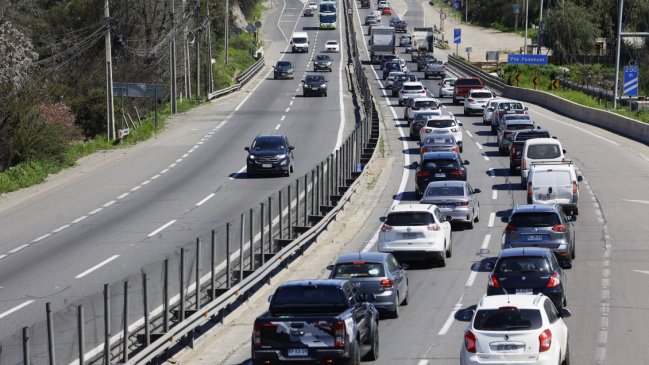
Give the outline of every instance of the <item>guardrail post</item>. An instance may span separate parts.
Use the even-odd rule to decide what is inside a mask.
[[[269,253],[273,253],[273,229],[272,208],[272,195],[268,197],[268,213],[267,211],[268,219],[268,251]],[[261,252],[264,253],[266,252]]]
[[[299,225],[300,219],[300,180],[298,177],[295,181],[296,189],[296,197],[295,214],[296,212],[295,225]]]
[[[316,203],[316,210],[315,214],[320,216],[320,206],[322,205],[323,197],[323,185],[322,180],[324,180],[324,161],[321,161],[319,166],[317,166],[317,183],[318,187]]]
[[[145,345],[148,346],[150,345],[150,321],[148,307],[148,293],[147,274],[143,270],[142,275],[143,301],[144,326],[145,334],[144,333],[145,340]]]
[[[260,202],[260,212],[259,216],[260,228],[260,261],[262,267],[265,263],[265,254],[264,233],[265,235],[264,226],[264,202]]]
[[[289,183],[287,187],[287,200],[288,218],[288,239],[292,239],[292,209],[291,184]]]
[[[215,293],[215,286],[216,276],[215,272],[216,256],[216,233],[213,228],[211,231],[211,246],[210,269],[210,274],[211,278],[210,285],[211,300],[214,300],[216,296]]]
[[[230,273],[231,269],[230,246],[230,240],[231,236],[230,231],[230,227],[231,223],[227,221],[226,226],[226,287],[229,289],[231,286],[231,277]]]
[[[165,258],[163,266],[163,332],[166,333],[169,331],[169,259]]]
[[[196,249],[195,262],[196,260],[195,269],[195,278],[196,282],[195,293],[195,306],[198,311],[201,307],[200,302],[200,273],[201,269],[200,260],[201,242],[200,238],[196,238]]]
[[[104,300],[104,338],[103,355],[104,361],[102,362],[106,365],[111,365],[110,348],[110,339],[111,335],[110,322],[110,288],[109,284],[104,284],[103,298]],[[165,332],[169,329],[165,328]]]
[[[23,327],[22,332],[22,337],[23,359],[23,364],[26,365],[31,365],[30,345],[29,328],[27,327]]]
[[[250,239],[249,256],[249,266],[250,270],[254,270],[254,255],[255,251],[254,240],[254,209],[250,207],[249,212],[249,235]]]
[[[279,213],[278,211],[279,219],[279,238],[281,239],[285,238],[283,236],[283,216],[282,197],[282,189],[280,189],[278,193],[278,205]]]
[[[122,347],[123,351],[122,358],[123,363],[126,363],[128,360],[128,305],[128,281],[124,281],[123,305],[123,328],[122,343]]]
[[[244,243],[245,221],[245,213],[241,213],[240,218],[240,238],[239,259],[239,274],[238,281],[240,284],[243,280],[243,259]]]
[[[315,209],[316,205],[315,196],[316,188],[315,173],[318,166],[316,166],[316,169],[312,169],[311,172],[311,214],[315,216]]]
[[[180,300],[179,315],[178,318],[181,323],[185,318],[185,289],[184,276],[185,252],[184,248],[181,248],[180,253],[180,271],[179,276],[180,278],[179,282],[180,286]]]
[[[308,173],[305,173],[304,178],[304,194],[303,213],[303,217],[304,215],[303,222],[305,227],[308,226]]]
[[[78,353],[79,365],[85,365],[85,361],[84,357],[85,355],[85,347],[84,345],[85,341],[84,332],[84,316],[83,305],[79,305],[77,308],[77,316],[78,338]]]
[[[49,365],[55,365],[56,363],[54,347],[53,323],[51,307],[51,303],[47,301],[46,305],[46,309],[47,331],[48,343]]]
[[[334,186],[334,155],[332,152],[328,161],[328,184],[327,199],[328,205],[332,205],[334,204],[329,202],[333,201],[331,199],[331,195],[333,195]]]

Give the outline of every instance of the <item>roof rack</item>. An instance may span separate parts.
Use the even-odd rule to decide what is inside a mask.
[[[533,161],[529,164],[532,165],[571,165],[575,163],[571,160],[564,160],[562,161]]]

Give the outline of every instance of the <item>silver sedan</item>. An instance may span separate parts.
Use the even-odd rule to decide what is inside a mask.
[[[466,223],[469,228],[473,228],[475,222],[479,222],[480,206],[476,194],[480,193],[480,189],[471,187],[466,181],[436,181],[428,184],[424,194],[420,202],[423,204],[435,204],[444,216],[452,218],[452,221]]]

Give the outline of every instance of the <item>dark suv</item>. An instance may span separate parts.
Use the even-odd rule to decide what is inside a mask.
[[[566,268],[570,267],[572,261],[575,257],[575,232],[571,217],[566,216],[560,205],[532,204],[516,205],[510,217],[503,219],[508,223],[503,233],[502,248],[531,247],[538,247],[551,249],[560,260],[566,262]]]
[[[294,155],[293,153],[294,147],[290,145],[287,136],[273,134],[271,135],[258,135],[253,141],[250,147],[244,147],[248,151],[247,164],[247,173],[248,177],[254,177],[262,173],[280,173],[288,177],[294,171]]]
[[[538,129],[528,129],[516,131],[514,133],[511,137],[511,142],[509,146],[510,172],[512,175],[520,171],[521,157],[525,143],[528,139],[539,138],[550,138],[549,130],[537,128]]]
[[[327,80],[324,76],[320,75],[307,75],[303,82],[303,96],[317,95],[320,96],[327,96]]]
[[[467,173],[465,165],[469,165],[469,161],[462,161],[458,152],[427,152],[422,155],[421,163],[415,162],[414,166],[416,170],[415,186],[417,199],[421,198],[428,185],[431,181],[454,180],[461,180],[466,181],[467,177]]]
[[[274,71],[273,75],[274,79],[286,78],[293,79],[294,77],[294,68],[293,64],[289,61],[278,61],[274,67],[273,65]]]

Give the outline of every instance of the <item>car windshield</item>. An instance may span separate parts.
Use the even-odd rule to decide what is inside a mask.
[[[503,331],[529,330],[541,328],[542,323],[542,319],[540,311],[536,309],[517,309],[514,307],[505,307],[497,309],[478,310],[475,315],[473,323],[473,327],[477,330],[492,331]]]
[[[317,61],[329,61],[330,59],[330,57],[326,55],[318,55],[316,58]]]
[[[252,149],[256,151],[267,150],[276,150],[280,151],[285,149],[284,143],[283,139],[279,138],[260,138],[253,141]]]
[[[421,169],[428,169],[447,168],[451,168],[456,169],[460,167],[458,161],[454,159],[426,159],[421,164]]]
[[[480,99],[483,98],[491,98],[492,96],[492,94],[488,92],[477,92],[475,93],[471,93],[471,97]]]
[[[498,273],[509,274],[534,273],[539,273],[546,274],[550,273],[550,266],[546,258],[541,256],[523,256],[519,257],[504,257],[499,259],[495,267],[494,272]]]
[[[455,121],[450,119],[442,120],[434,119],[436,120],[429,120],[426,125],[427,127],[438,128],[446,128],[453,127],[456,125]]]
[[[515,213],[511,218],[509,224],[518,227],[550,227],[561,224],[559,216],[554,212],[530,212],[528,213]]]
[[[324,82],[325,80],[323,76],[313,75],[309,75],[311,76],[307,76],[305,80],[306,83],[311,83]]]
[[[307,43],[307,39],[302,37],[296,37],[292,39],[295,44],[302,44]]]
[[[516,133],[515,138],[516,141],[524,141],[529,139],[538,138],[549,138],[550,136],[549,132],[545,131],[541,132],[535,130],[531,131],[525,132],[520,132]]]
[[[527,158],[532,159],[555,159],[561,157],[562,152],[559,145],[555,144],[535,144],[529,146],[527,150]]]
[[[432,214],[428,212],[397,212],[388,214],[386,219],[385,224],[389,226],[421,226],[435,223]]]
[[[385,276],[384,268],[382,263],[358,261],[351,263],[342,263],[336,265],[333,271],[333,278],[344,278],[342,279],[365,277],[381,277]]]
[[[277,63],[277,67],[288,68],[288,67],[292,67],[292,64],[290,62],[286,61],[278,61]]]
[[[425,195],[428,196],[464,196],[464,188],[461,186],[433,186],[428,188],[427,189]]]
[[[420,108],[436,108],[438,107],[437,103],[433,100],[429,100],[425,101],[415,101],[415,107]]]
[[[346,308],[347,304],[346,299],[341,289],[336,287],[312,285],[292,286],[278,288],[272,297],[269,307],[269,310],[274,314],[280,313],[303,312],[329,312],[334,311],[338,308]]]
[[[388,71],[398,70],[400,69],[400,65],[397,63],[388,63],[385,65],[385,69]]]
[[[430,137],[426,138],[423,144],[423,145],[444,144],[454,144],[456,143],[455,138],[451,135],[447,135],[449,136],[440,136]]]

